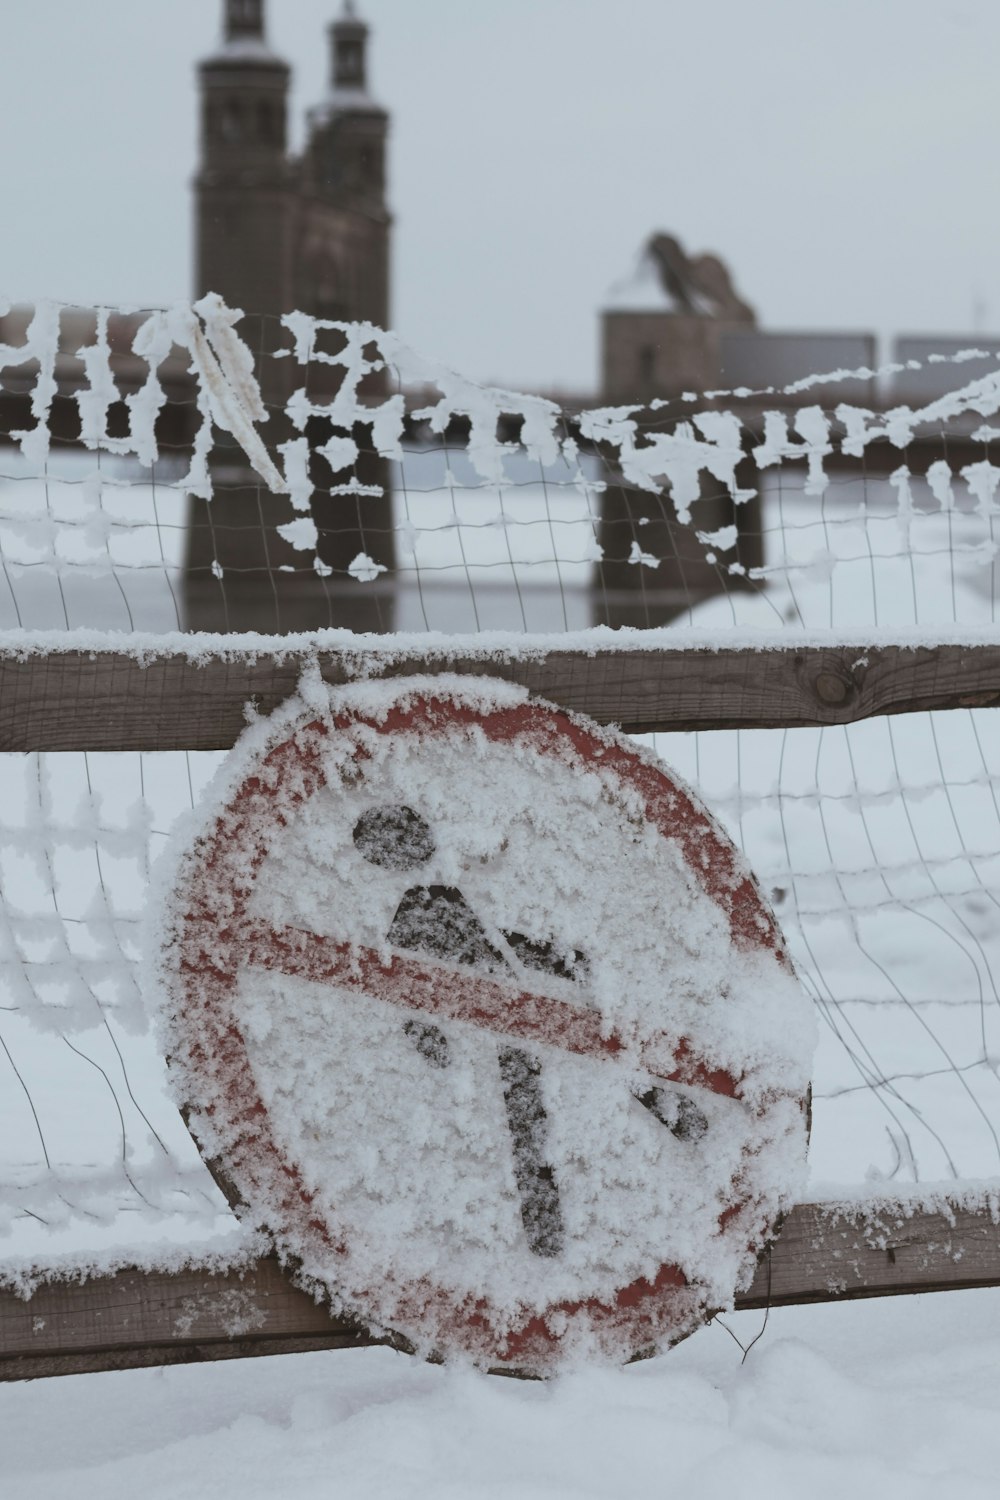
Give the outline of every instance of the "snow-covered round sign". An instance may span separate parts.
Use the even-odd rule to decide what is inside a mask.
[[[280,1252],[341,1311],[428,1354],[461,1354],[484,1366],[544,1372],[586,1356],[622,1360],[676,1341],[729,1301],[802,1183],[813,1020],[773,919],[739,853],[691,793],[655,759],[623,736],[530,699],[522,689],[489,679],[436,677],[328,688],[316,681],[241,738],[163,876],[154,965],[174,1086],[202,1150],[252,1223],[267,1227]]]

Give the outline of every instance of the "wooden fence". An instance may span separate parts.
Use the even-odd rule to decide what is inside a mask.
[[[151,643],[141,649],[73,650],[25,656],[18,646],[0,644],[0,752],[230,749],[245,726],[247,702],[267,715],[294,690],[306,661],[315,662],[328,682],[342,685],[368,669],[378,677],[440,672],[486,674],[522,684],[537,696],[630,733],[838,725],[878,716],[918,711],[1000,705],[1000,644],[829,646],[769,644],[757,649],[742,645],[646,647],[639,632],[629,647],[506,648],[487,655],[464,637],[459,645],[432,644],[418,655],[384,637],[367,651],[355,647],[329,650],[292,646],[210,654]]]
[[[833,725],[917,710],[1000,705],[1000,644],[882,645],[736,645],[705,649],[659,644],[655,644],[506,650],[486,659],[477,648],[433,644],[418,656],[385,640],[365,649],[266,648],[196,656],[171,644],[141,652],[101,649],[24,653],[21,647],[0,644],[0,751],[221,749],[231,747],[244,726],[247,701],[266,714],[293,691],[305,661],[315,661],[328,682],[345,682],[367,667],[377,676],[437,672],[487,673],[521,683],[540,697],[632,732]],[[87,1280],[51,1280],[26,1301],[11,1290],[0,1290],[0,1380],[360,1345],[370,1341],[362,1331],[332,1319],[325,1307],[294,1287],[273,1258],[240,1272],[190,1268],[177,1273],[128,1270]],[[934,1212],[910,1212],[904,1200],[871,1206],[801,1204],[788,1217],[737,1308],[1000,1285],[1000,1225],[990,1209],[969,1209],[958,1199]]]

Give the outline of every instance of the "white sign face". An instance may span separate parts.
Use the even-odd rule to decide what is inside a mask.
[[[801,1183],[813,1021],[770,914],[734,847],[684,788],[626,738],[529,700],[522,690],[484,679],[428,678],[311,691],[244,735],[173,867],[160,932],[158,969],[175,1087],[202,1148],[278,1246],[343,1311],[428,1353],[460,1352],[484,1365],[544,1371],[588,1354],[623,1360],[681,1337],[730,1298]]]

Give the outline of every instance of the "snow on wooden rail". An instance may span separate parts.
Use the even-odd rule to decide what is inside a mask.
[[[16,632],[0,637],[0,752],[94,750],[211,750],[231,747],[246,722],[247,706],[267,715],[293,691],[304,667],[315,662],[327,682],[338,684],[357,678],[441,671],[491,675],[522,684],[538,697],[632,732],[838,725],[882,715],[1000,704],[1000,639],[996,633],[896,639],[785,631],[748,636],[675,630],[614,632],[601,629],[558,637],[478,636],[354,636],[347,632],[321,632],[301,637],[107,636],[81,632],[33,636]]]
[[[331,1317],[327,1308],[293,1285],[275,1258],[264,1258],[241,1272],[192,1268],[184,1271],[127,1270],[87,1280],[55,1280],[43,1283],[27,1301],[12,1289],[0,1290],[0,1381],[264,1355],[359,1347],[373,1342],[362,1330]],[[762,1260],[750,1287],[735,1299],[738,1309],[1000,1285],[1000,1225],[990,1210],[943,1202],[933,1211],[908,1213],[902,1205],[803,1204],[789,1213],[778,1239]]]

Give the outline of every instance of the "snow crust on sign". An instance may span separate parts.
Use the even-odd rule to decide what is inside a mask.
[[[547,756],[528,744],[490,742],[475,725],[455,725],[426,739],[356,723],[321,740],[325,785],[296,807],[297,778],[277,785],[241,863],[228,841],[227,804],[270,749],[313,722],[348,713],[377,720],[423,695],[486,714],[525,705],[525,691],[493,680],[439,677],[329,689],[315,675],[271,720],[250,726],[159,873],[152,940],[165,1050],[172,1061],[173,1086],[206,1153],[228,1168],[246,1142],[221,1078],[198,1055],[203,1043],[179,999],[181,940],[195,873],[212,837],[224,837],[238,886],[253,890],[247,915],[266,929],[292,928],[390,955],[388,932],[413,887],[457,888],[505,963],[490,975],[599,1016],[601,1033],[625,1039],[617,1056],[580,1056],[564,1050],[556,1033],[529,1043],[539,1065],[545,1116],[544,1154],[555,1175],[564,1228],[561,1254],[533,1254],[525,1229],[497,1054],[511,1039],[458,1019],[434,1020],[446,1039],[448,1066],[434,1065],[407,1029],[415,1014],[383,999],[252,966],[239,972],[234,1008],[273,1135],[331,1236],[327,1239],[286,1226],[288,1183],[235,1179],[251,1216],[334,1302],[378,1328],[401,1331],[425,1352],[447,1341],[448,1312],[414,1287],[447,1288],[453,1309],[487,1301],[495,1327],[514,1329],[533,1310],[613,1299],[619,1289],[675,1264],[693,1286],[698,1307],[726,1306],[750,1272],[770,1224],[800,1196],[805,1167],[804,1099],[816,1033],[812,1010],[797,981],[772,950],[734,947],[729,916],[688,869],[677,844],[650,826],[641,795],[572,748]],[[356,846],[354,828],[371,809],[402,806],[417,812],[432,832],[433,850],[417,871],[373,863]],[[669,1072],[682,1039],[696,1059],[739,1080],[738,1099],[682,1083],[664,1085],[674,1110],[694,1109],[705,1133],[675,1134],[638,1101],[657,1082],[647,1069],[658,1055]],[[551,1332],[563,1335],[562,1358],[594,1352],[596,1336],[585,1312],[551,1316]],[[506,934],[551,947],[573,980],[534,969]],[[608,750],[632,744],[611,732],[593,730]],[[224,899],[214,918],[223,932],[229,916]],[[734,883],[748,875],[735,853]]]

